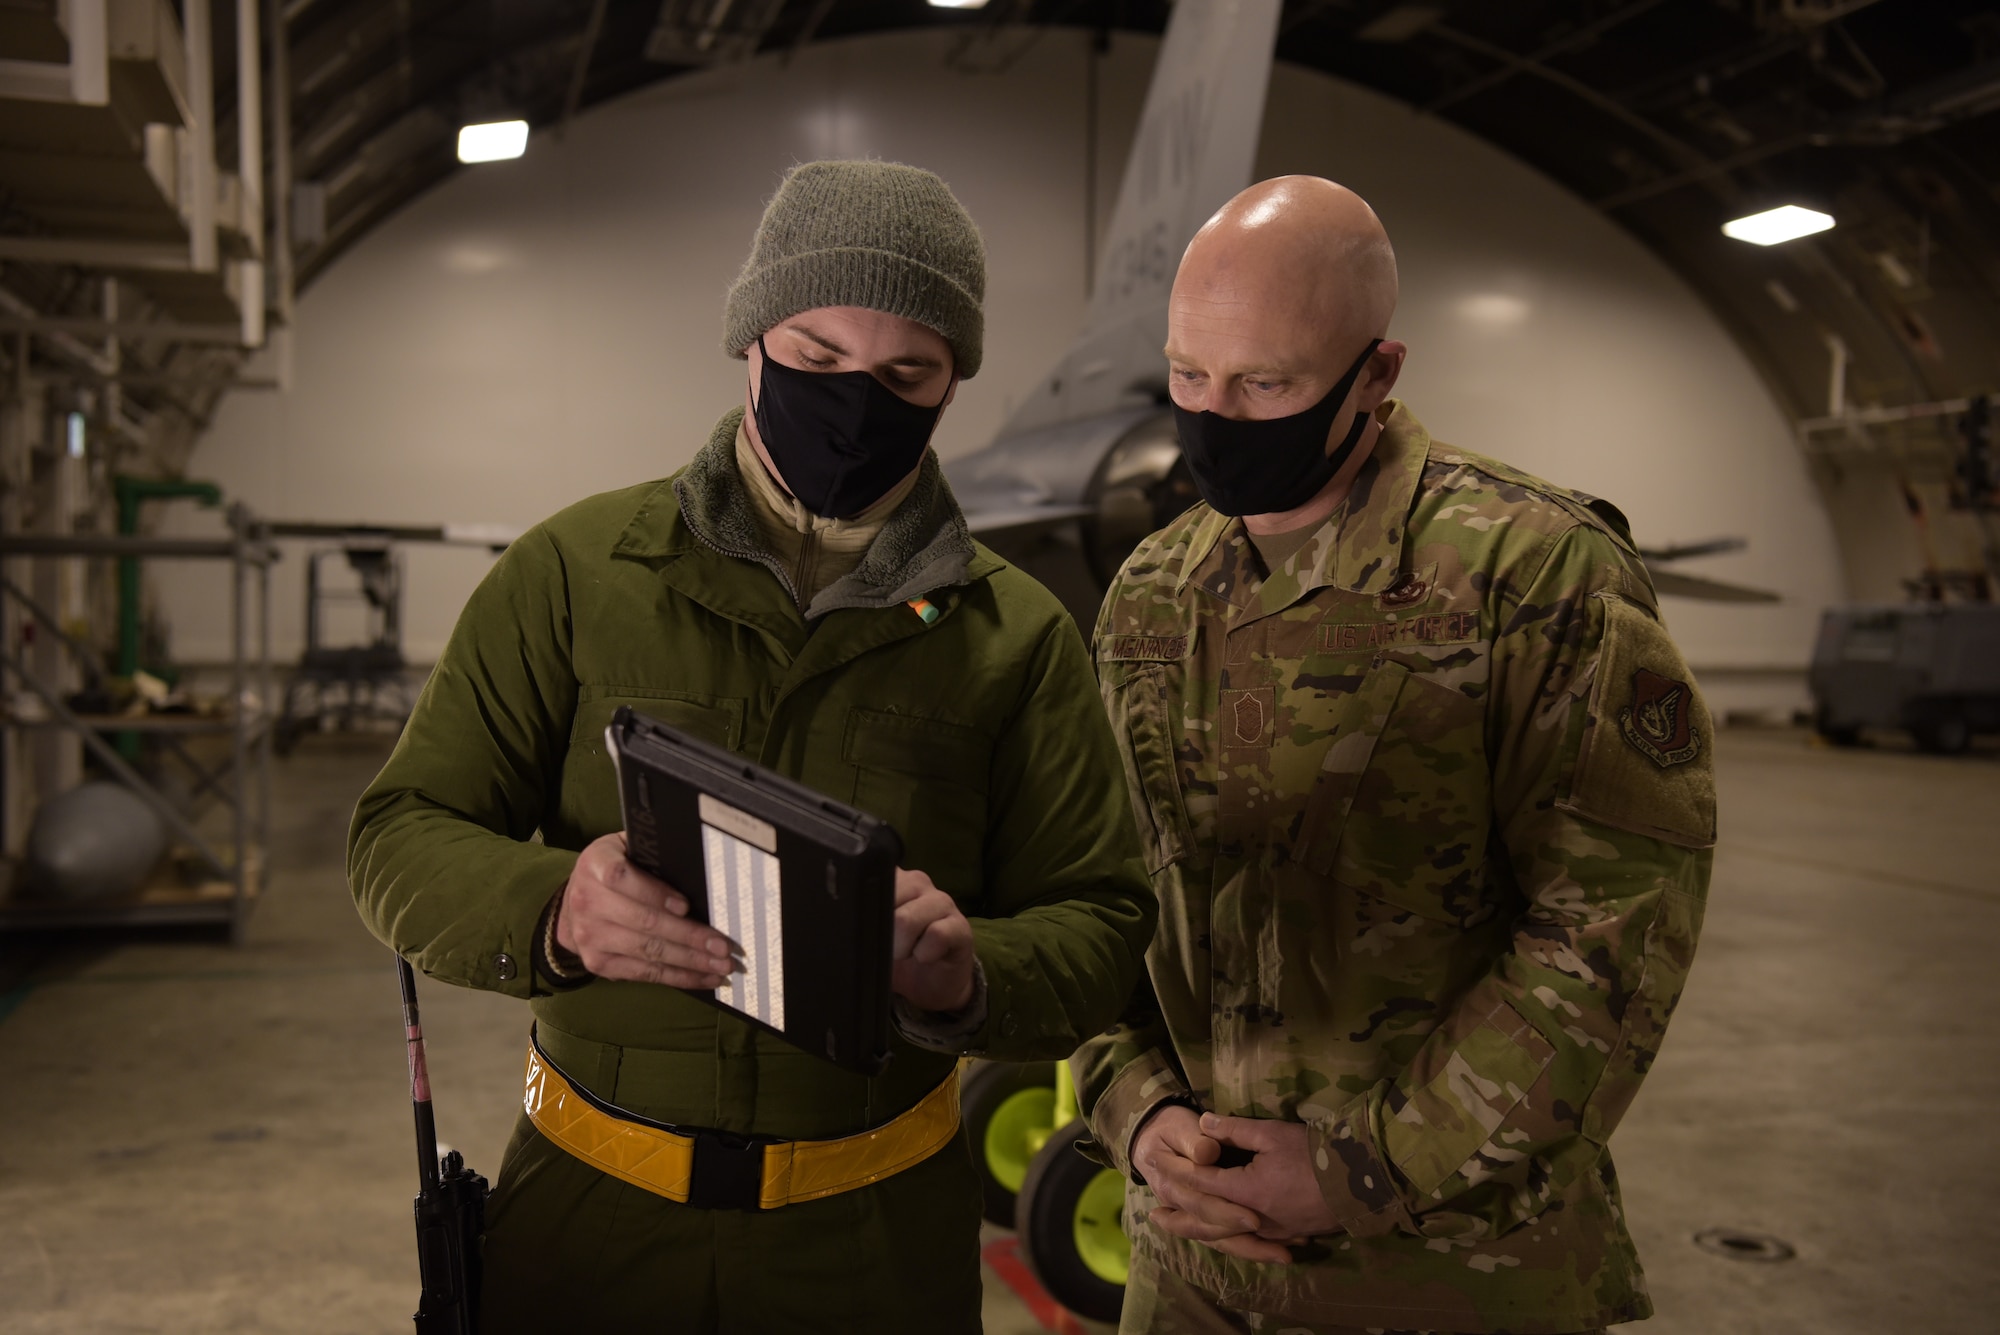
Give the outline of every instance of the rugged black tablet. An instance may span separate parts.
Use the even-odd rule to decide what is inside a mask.
[[[735,754],[710,746],[629,708],[619,708],[606,731],[608,748],[617,766],[629,859],[686,895],[692,916],[715,927],[740,945],[748,968],[717,990],[691,992],[851,1071],[874,1075],[887,1064],[894,881],[903,846],[893,827]]]

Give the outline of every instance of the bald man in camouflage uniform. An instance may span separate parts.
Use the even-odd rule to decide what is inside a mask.
[[[1134,1259],[1122,1330],[1137,1332],[1325,1331],[1578,1332],[1650,1315],[1607,1144],[1655,1057],[1694,954],[1715,838],[1710,724],[1622,518],[1614,507],[1433,439],[1407,407],[1387,398],[1406,349],[1384,338],[1394,301],[1394,256],[1366,204],[1330,182],[1286,177],[1240,195],[1191,244],[1175,287],[1168,352],[1185,441],[1201,420],[1278,418],[1341,393],[1329,442],[1354,425],[1358,447],[1310,502],[1273,515],[1199,505],[1140,546],[1110,588],[1094,638],[1102,692],[1123,749],[1162,916],[1148,959],[1153,993],[1073,1059],[1081,1099],[1103,1151],[1126,1174]],[[1337,377],[1366,345],[1349,389]]]

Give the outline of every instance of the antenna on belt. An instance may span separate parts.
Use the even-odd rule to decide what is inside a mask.
[[[398,965],[419,1166],[420,1190],[414,1202],[421,1286],[419,1307],[413,1318],[417,1335],[477,1335],[480,1282],[480,1245],[488,1186],[485,1178],[466,1167],[460,1151],[450,1150],[440,1163],[424,1040],[419,1017],[414,970],[399,954]]]

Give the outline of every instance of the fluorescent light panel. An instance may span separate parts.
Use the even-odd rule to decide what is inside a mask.
[[[983,8],[989,0],[928,0],[929,6],[944,9],[976,9]]]
[[[457,149],[459,160],[467,164],[506,160],[520,157],[524,153],[529,131],[528,123],[522,119],[469,125],[460,128]]]
[[[1830,215],[1796,205],[1789,204],[1725,223],[1722,230],[1728,237],[1763,246],[1769,246],[1831,229],[1836,224]]]

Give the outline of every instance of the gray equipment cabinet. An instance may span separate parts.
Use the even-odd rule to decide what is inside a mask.
[[[1931,603],[1829,609],[1824,615],[1810,670],[1817,731],[1838,746],[1856,744],[1864,728],[1904,730],[1923,750],[1950,755],[1964,751],[1978,733],[2000,732],[2000,605]]]
[[[75,735],[106,776],[126,785],[157,813],[195,875],[152,886],[125,900],[71,902],[8,898],[0,885],[0,932],[39,929],[202,924],[227,927],[232,942],[241,942],[251,900],[260,891],[269,822],[273,701],[269,622],[269,569],[278,554],[254,518],[239,506],[230,508],[230,535],[214,538],[90,535],[0,534],[0,557],[186,559],[227,561],[231,572],[230,706],[219,716],[172,714],[133,717],[80,713],[71,708],[60,685],[37,674],[28,655],[0,644],[0,665],[10,697],[20,694],[39,702],[34,718],[0,713],[0,730],[60,729]],[[195,796],[211,795],[225,808],[227,833],[220,838],[202,832],[184,809],[132,765],[116,744],[120,734],[141,734],[192,771]],[[67,637],[54,616],[11,580],[0,578],[0,606],[30,619],[82,663],[90,660],[88,651]],[[206,764],[188,745],[202,734],[228,736],[227,761]]]

